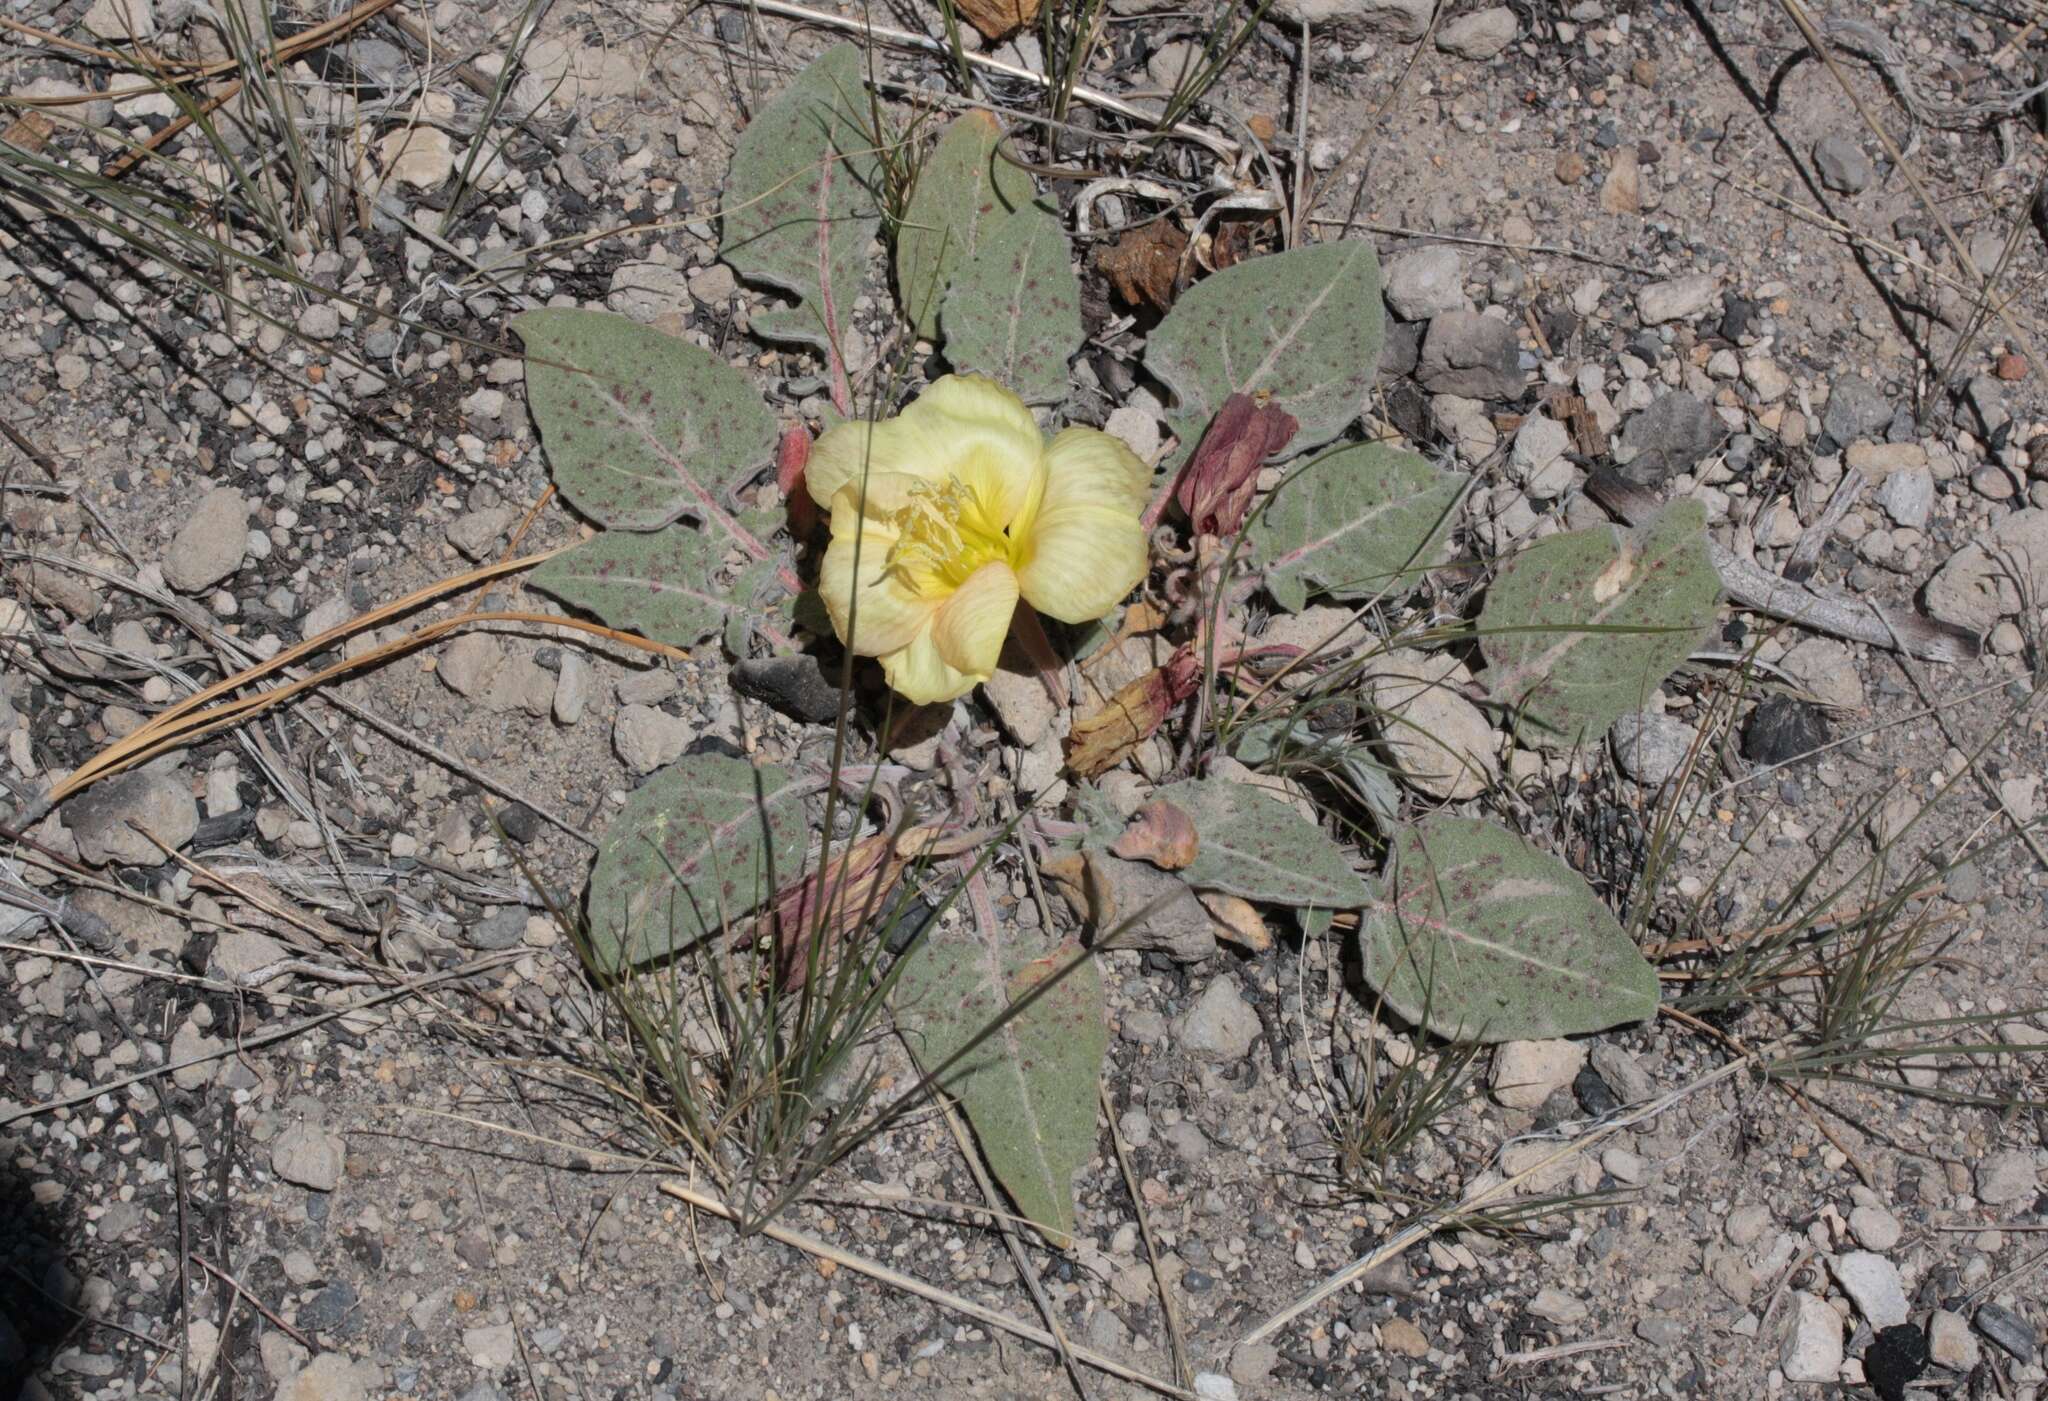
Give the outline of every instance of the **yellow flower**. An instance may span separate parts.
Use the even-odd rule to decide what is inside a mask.
[[[1146,568],[1147,540],[1140,523],[1150,474],[1122,443],[1095,429],[1068,428],[1047,441],[1020,399],[986,377],[942,377],[894,419],[841,424],[823,434],[812,449],[805,474],[811,496],[831,514],[831,540],[821,567],[820,592],[839,638],[856,654],[879,657],[891,687],[918,704],[951,700],[993,674],[1019,597],[1046,615],[1074,624],[1106,615],[1138,583]]]

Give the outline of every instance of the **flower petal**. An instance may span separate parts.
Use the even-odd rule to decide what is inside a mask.
[[[1033,525],[1027,561],[1017,570],[1023,597],[1042,613],[1064,622],[1078,624],[1103,617],[1139,583],[1147,568],[1148,542],[1136,511],[1081,503],[1042,511]]]
[[[994,672],[1021,591],[1017,577],[1006,563],[994,562],[979,568],[939,605],[932,624],[932,637],[942,659],[954,669],[985,679]]]
[[[935,382],[899,415],[898,422],[907,423],[933,447],[937,467],[919,474],[936,479],[953,475],[976,492],[999,524],[1011,524],[1040,489],[1045,471],[1045,442],[1033,416],[1018,397],[994,381],[979,375],[948,375]]]
[[[1056,512],[1069,507],[1090,506],[1128,513],[1135,518],[1144,511],[1151,489],[1151,471],[1123,442],[1097,429],[1071,426],[1056,435],[1046,447],[1047,480],[1040,511]]]
[[[949,701],[963,695],[984,678],[952,667],[942,658],[928,626],[907,646],[879,658],[885,677],[892,688],[911,702],[920,705]]]
[[[1023,527],[1023,562],[1018,570],[1023,596],[1041,612],[1067,623],[1089,622],[1108,613],[1144,575],[1149,551],[1140,519],[1150,487],[1149,470],[1121,441],[1092,428],[1067,428],[1054,438],[1046,450],[1047,473],[1043,495]]]
[[[831,540],[820,566],[818,590],[838,636],[856,655],[878,655],[902,648],[925,628],[938,602],[920,597],[887,567],[898,535],[885,516],[885,502],[906,491],[906,478],[890,475],[870,478],[867,485],[867,514],[863,514],[860,483],[844,486],[832,502]]]
[[[814,502],[829,509],[840,490],[867,475],[899,474],[936,480],[943,465],[938,450],[916,422],[902,416],[877,422],[847,421],[826,430],[812,446],[805,470],[805,484]]]

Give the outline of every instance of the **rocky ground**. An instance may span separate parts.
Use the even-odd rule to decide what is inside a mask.
[[[1890,84],[1846,33],[1845,77],[1941,199],[1933,214],[1777,9],[1735,2],[1464,11],[1399,0],[1296,1],[1236,62],[1209,108],[1285,126],[1304,96],[1308,164],[1338,180],[1318,232],[1378,241],[1392,317],[1378,410],[1415,444],[1481,475],[1458,536],[1478,574],[1520,542],[1607,516],[1580,490],[1592,465],[1707,507],[1719,543],[1774,575],[1798,557],[1819,585],[1983,635],[1983,655],[1942,663],[1744,614],[1601,753],[1549,758],[1488,736],[1475,760],[1506,781],[1482,799],[1619,893],[1701,732],[1703,813],[1677,844],[1671,898],[1713,897],[1719,928],[1750,928],[1817,865],[1841,877],[1882,848],[1891,880],[1997,843],[1912,907],[1955,939],[1900,1009],[2024,1049],[2044,1042],[2043,869],[2014,826],[2039,833],[2045,721],[2032,702],[2048,615],[2048,343],[2038,110],[1996,123],[1954,112],[2027,83],[2042,40],[1999,9],[1905,4],[1874,21],[1894,56]],[[10,832],[7,878],[26,896],[0,908],[0,1377],[30,1396],[547,1397],[1053,1396],[1075,1390],[1050,1353],[870,1279],[684,1208],[577,1070],[598,1003],[547,905],[580,892],[595,837],[641,779],[688,751],[824,758],[833,696],[815,664],[740,668],[713,645],[680,664],[511,623],[486,625],[194,742]],[[16,807],[189,691],[464,569],[576,538],[583,526],[553,502],[505,317],[530,305],[602,305],[726,354],[788,415],[821,418],[820,366],[745,339],[758,298],[715,259],[718,189],[739,123],[826,35],[776,19],[647,1],[549,11],[502,108],[451,78],[451,56],[490,76],[523,7],[435,6],[435,58],[375,25],[345,50],[366,121],[361,220],[297,259],[301,289],[249,276],[237,310],[24,201],[0,213],[0,414],[7,422],[4,778]],[[2043,1075],[2027,1054],[1913,1066],[1913,1086],[2000,1100],[1992,1109],[1838,1081],[1806,1112],[1778,1086],[1714,1074],[1729,1046],[1677,1022],[1501,1051],[1475,1094],[1403,1156],[1402,1174],[1448,1199],[1490,1170],[1546,1161],[1596,1123],[1633,1119],[1531,1186],[1595,1196],[1507,1240],[1468,1229],[1414,1246],[1255,1343],[1246,1335],[1393,1234],[1403,1213],[1336,1182],[1328,1136],[1332,1019],[1363,1024],[1343,943],[1299,940],[1252,957],[1213,942],[1192,961],[1160,951],[1106,956],[1115,1030],[1106,1085],[1139,1187],[1134,1203],[1107,1138],[1083,1175],[1077,1244],[1026,1256],[1067,1335],[1156,1377],[1172,1371],[1162,1277],[1207,1396],[1869,1395],[1911,1324],[1941,1395],[2042,1394]],[[1001,1240],[955,1205],[983,1200],[943,1123],[924,1116],[868,1144],[785,1224],[1034,1324],[1040,1319]],[[1115,347],[1132,323],[1091,272],[1091,349],[1067,407],[1157,456],[1164,405]],[[920,775],[1052,725],[1025,689],[937,716],[890,756]],[[1184,17],[1114,0],[1101,88],[1148,89],[1195,30]],[[27,0],[9,18],[98,44],[189,22],[174,0]],[[59,95],[84,72],[51,43],[11,35],[0,88]],[[488,121],[503,138],[448,221],[463,132]],[[898,350],[878,302],[857,306],[856,371]],[[147,95],[89,112],[146,139],[175,113]],[[482,584],[481,609],[560,610],[511,575]],[[1965,257],[2011,295],[2006,318],[1976,316]],[[1734,1008],[1723,1035],[1770,1034],[1767,1010]],[[938,66],[882,50],[887,72],[935,83]],[[1727,700],[1745,653],[1768,700]],[[345,79],[331,64],[300,74],[310,101]],[[1056,775],[1013,773],[1022,791],[1058,801]],[[1297,91],[1301,11],[1310,11],[1309,90]],[[353,638],[335,656],[399,637],[417,618]],[[1149,1394],[1085,1372],[1092,1395]]]

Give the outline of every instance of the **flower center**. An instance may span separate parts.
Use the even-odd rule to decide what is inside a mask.
[[[983,566],[997,561],[1015,564],[1015,542],[976,489],[956,477],[949,477],[941,484],[920,482],[911,489],[911,500],[890,516],[900,538],[891,550],[887,567],[922,597],[939,597],[954,591]]]

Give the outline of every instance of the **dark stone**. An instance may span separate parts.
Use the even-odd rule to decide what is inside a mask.
[[[804,723],[819,724],[835,721],[839,711],[840,692],[835,678],[828,676],[817,658],[805,652],[789,655],[740,661],[732,671],[732,685],[739,694],[759,701],[789,717]]]
[[[1204,1293],[1213,1288],[1215,1282],[1213,1277],[1205,1272],[1197,1269],[1188,1269],[1181,1277],[1181,1286],[1191,1293]]]
[[[1623,427],[1623,440],[1633,453],[1630,461],[1617,469],[1625,479],[1645,487],[1659,487],[1696,464],[1719,444],[1726,430],[1711,408],[1693,395],[1680,391],[1668,392],[1631,417]]]
[[[496,817],[506,836],[516,843],[523,846],[531,842],[540,831],[541,819],[537,813],[524,803],[513,802],[498,810]]]
[[[1742,749],[1745,758],[1758,765],[1776,765],[1791,762],[1811,753],[1830,739],[1830,728],[1818,708],[1783,696],[1769,696],[1757,705],[1744,729]]]
[[[1926,1339],[1920,1328],[1912,1323],[1886,1327],[1879,1331],[1862,1358],[1866,1379],[1882,1401],[1904,1401],[1907,1385],[1919,1377],[1930,1361]]]
[[[1413,443],[1424,444],[1438,436],[1426,395],[1411,379],[1400,379],[1387,386],[1385,396],[1389,421]]]
[[[1724,298],[1723,316],[1719,329],[1720,336],[1732,344],[1738,344],[1743,337],[1752,333],[1761,308],[1760,303],[1730,294]]]
[[[1987,1303],[1979,1308],[1973,1320],[1976,1330],[2001,1349],[2023,1364],[2033,1364],[2038,1354],[2038,1335],[2034,1326],[2018,1314],[1994,1304]]]
[[[298,1328],[311,1332],[335,1332],[343,1327],[358,1304],[357,1290],[344,1281],[337,1281],[323,1289],[298,1308],[295,1319]]]
[[[1622,1102],[1597,1071],[1589,1065],[1579,1071],[1573,1082],[1572,1091],[1587,1114],[1597,1118],[1609,1114],[1622,1107]]]
[[[1432,393],[1447,393],[1478,400],[1518,400],[1526,386],[1518,335],[1509,322],[1474,312],[1448,312],[1433,318],[1422,345],[1418,379]]]
[[[899,902],[889,918],[884,936],[884,946],[891,955],[900,955],[936,919],[940,910],[917,896]]]
[[[191,841],[194,851],[203,851],[234,844],[243,840],[253,830],[255,823],[255,811],[253,807],[246,806],[233,812],[202,818]]]
[[[1823,433],[1838,447],[1844,447],[1856,440],[1873,436],[1886,428],[1893,416],[1893,406],[1879,390],[1860,378],[1845,377],[1833,382],[1823,417]]]
[[[1385,322],[1385,334],[1377,374],[1382,381],[1407,375],[1416,370],[1426,326],[1424,322],[1407,322],[1390,319]]]

